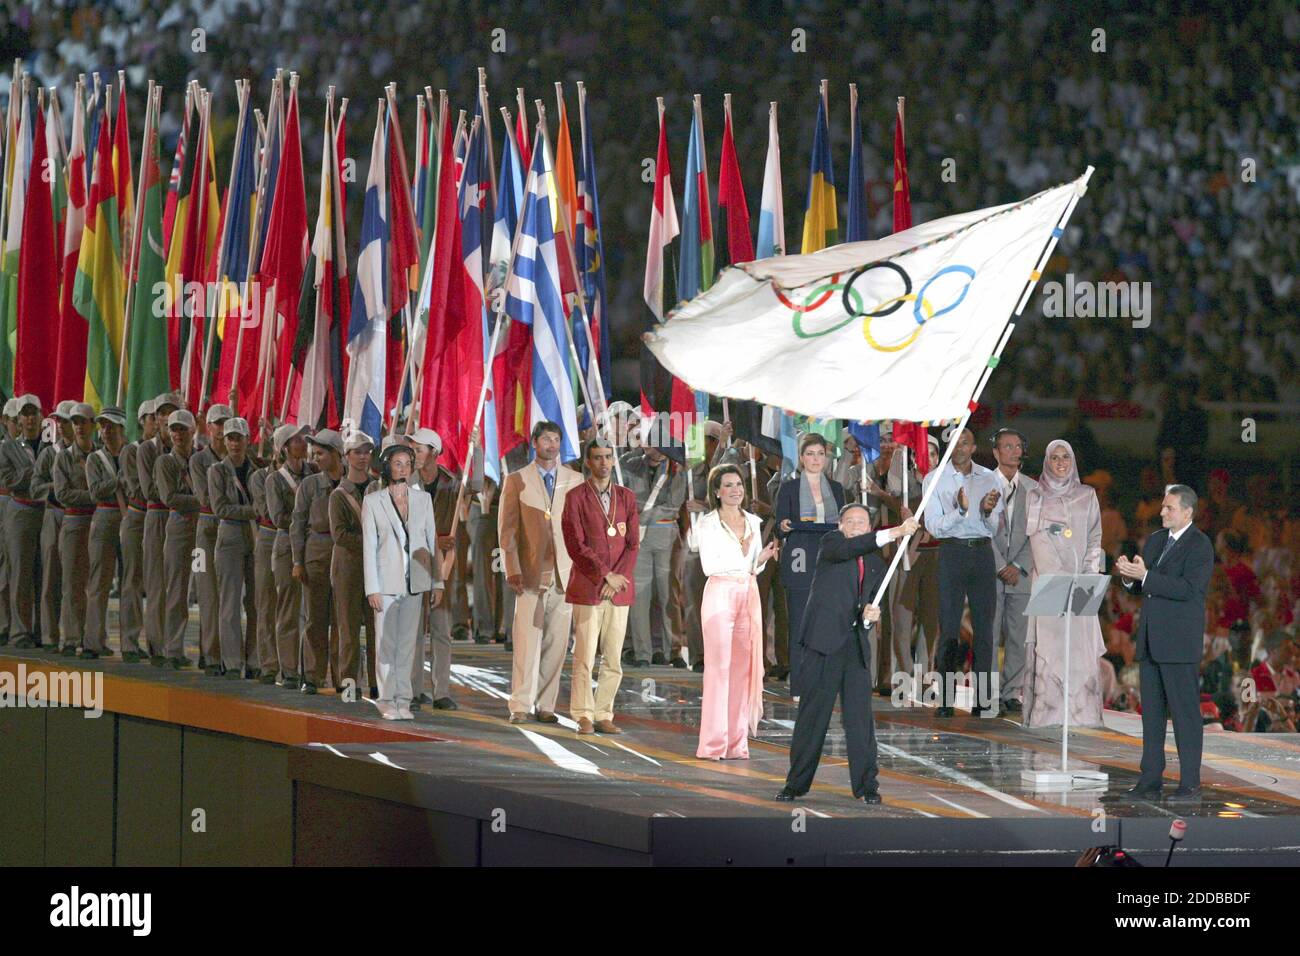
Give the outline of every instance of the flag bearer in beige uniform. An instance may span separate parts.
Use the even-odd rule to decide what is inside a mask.
[[[61,648],[62,570],[59,547],[64,510],[53,488],[53,468],[56,458],[73,440],[70,412],[77,403],[66,400],[59,403],[53,416],[57,436],[53,444],[45,448],[38,457],[32,485],[33,494],[47,501],[40,538],[42,568],[41,591],[41,633],[43,646],[55,652]]]
[[[92,451],[86,459],[85,468],[86,481],[95,509],[90,524],[87,549],[88,569],[85,586],[85,625],[79,658],[94,659],[112,655],[106,645],[109,596],[117,565],[117,551],[126,504],[121,459],[125,444],[125,412],[117,407],[107,405],[95,419],[100,435],[100,447]]]
[[[344,442],[347,471],[343,479],[329,494],[328,509],[333,546],[330,569],[330,581],[339,636],[338,673],[340,681],[353,680],[357,687],[356,701],[362,702],[364,689],[370,688],[370,699],[377,699],[378,691],[375,671],[376,636],[373,610],[367,601],[364,591],[362,556],[362,502],[370,479],[369,470],[373,445],[366,433],[354,432]],[[360,630],[364,623],[366,630],[367,652],[367,683],[363,688],[358,677]]]
[[[204,417],[207,431],[207,442],[192,454],[189,461],[191,485],[200,504],[195,546],[203,552],[203,572],[196,576],[195,581],[199,612],[200,664],[210,676],[221,671],[222,654],[218,645],[218,585],[213,558],[219,523],[208,500],[208,470],[225,455],[223,431],[224,422],[234,414],[227,405],[216,404],[209,407]]]
[[[163,556],[168,510],[159,496],[155,480],[155,466],[160,457],[170,452],[172,440],[169,424],[170,415],[182,407],[178,393],[165,393],[154,400],[155,433],[151,439],[141,441],[136,457],[137,473],[146,511],[142,533],[141,563],[145,598],[143,629],[145,653],[160,665],[164,662],[164,637],[166,594]]]
[[[9,631],[10,605],[7,565],[7,521],[10,493],[0,477],[0,647],[8,644],[10,637]],[[17,398],[11,398],[6,402],[0,415],[0,459],[3,455],[3,446],[18,435],[17,414]]]
[[[304,586],[304,597],[307,603],[307,616],[302,667],[304,694],[314,694],[330,675],[336,688],[340,683],[337,667],[337,633],[331,627],[333,601],[330,588],[330,570],[333,548],[329,519],[329,496],[344,477],[342,438],[336,430],[325,429],[307,439],[312,448],[318,472],[301,480],[296,492],[290,530],[294,577]]]
[[[155,654],[151,662],[157,667],[166,663],[177,669],[190,665],[184,645],[189,609],[188,593],[194,553],[199,504],[193,488],[189,463],[192,456],[196,422],[193,415],[187,409],[180,409],[169,415],[168,428],[172,437],[172,450],[157,460],[153,473],[158,495],[168,511],[163,550],[165,609],[162,656]]]
[[[149,399],[140,403],[136,416],[141,428],[141,438],[124,446],[119,457],[119,488],[124,497],[125,506],[120,525],[121,568],[119,579],[119,643],[123,661],[130,663],[139,662],[141,655],[139,643],[144,607],[142,539],[146,515],[146,505],[140,485],[140,476],[137,464],[140,444],[151,439],[155,433],[154,399]]]
[[[7,505],[6,540],[10,606],[10,636],[15,648],[36,647],[40,642],[36,616],[40,577],[39,570],[39,546],[46,502],[33,488],[36,464],[46,445],[42,432],[42,413],[39,399],[32,393],[15,399],[19,433],[0,446],[0,480],[11,492]]]
[[[275,628],[277,596],[273,565],[273,553],[277,530],[267,514],[266,491],[267,479],[274,469],[274,464],[267,464],[251,472],[249,480],[249,490],[252,500],[256,519],[253,585],[258,626],[256,634],[256,653],[246,652],[246,656],[255,658],[258,662],[260,683],[275,684],[280,670]]]
[[[92,405],[77,402],[70,411],[74,439],[54,458],[51,488],[65,510],[59,533],[60,578],[63,585],[60,600],[60,629],[63,641],[62,654],[75,657],[82,649],[87,611],[85,587],[89,577],[89,534],[95,511],[95,500],[87,484],[86,461],[94,450],[95,413]]]
[[[281,676],[280,684],[287,689],[299,690],[301,685],[299,619],[302,595],[300,581],[294,576],[290,529],[296,492],[302,479],[314,473],[316,468],[306,461],[307,449],[304,426],[286,424],[278,427],[273,434],[273,446],[280,464],[269,474],[265,484],[268,517],[277,532],[272,555],[273,571],[277,592],[277,601],[275,623],[277,654]]]
[[[214,553],[219,599],[219,642],[220,664],[227,678],[257,678],[260,663],[255,652],[258,625],[254,586],[255,508],[250,487],[253,463],[247,455],[248,425],[242,417],[223,418],[222,446],[226,455],[208,470],[208,498],[219,525]],[[246,629],[241,623],[241,607],[246,621]]]

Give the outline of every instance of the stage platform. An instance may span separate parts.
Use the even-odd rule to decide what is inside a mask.
[[[0,864],[348,864],[1069,865],[1089,846],[1120,843],[1144,864],[1163,865],[1172,818],[1187,819],[1189,833],[1173,864],[1300,864],[1300,736],[1206,733],[1203,800],[1198,806],[1128,801],[1120,794],[1136,780],[1141,741],[1136,716],[1108,713],[1105,727],[1071,733],[1071,765],[1109,773],[1108,789],[1037,795],[1020,786],[1021,770],[1059,764],[1059,732],[1026,730],[1010,717],[937,719],[932,708],[896,708],[885,698],[875,700],[883,805],[868,806],[851,799],[839,723],[834,721],[814,790],[794,805],[773,800],[784,779],[795,708],[781,685],[766,685],[764,718],[749,760],[717,762],[695,759],[702,676],[668,667],[627,668],[616,708],[623,735],[579,737],[567,716],[557,725],[506,722],[510,656],[501,646],[456,643],[453,658],[454,712],[422,710],[412,722],[383,722],[369,702],[348,703],[328,692],[310,698],[283,688],[111,660],[88,663],[40,651],[0,648],[0,671],[102,673],[104,717],[88,721],[74,708],[0,708],[0,800],[33,813],[0,815]],[[1178,766],[1171,736],[1168,742],[1171,790]],[[567,669],[560,706],[569,699]]]

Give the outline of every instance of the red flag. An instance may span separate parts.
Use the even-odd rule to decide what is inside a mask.
[[[412,290],[418,286],[419,249],[418,230],[411,202],[410,181],[407,172],[399,119],[395,111],[389,110],[387,179],[389,203],[389,240],[387,257],[390,317],[387,367],[385,383],[385,409],[394,408],[400,401],[399,391],[405,366],[404,357],[404,328],[403,314]]]
[[[910,186],[908,177],[904,143],[904,111],[903,100],[900,96],[897,110],[894,147],[894,173],[893,204],[894,232],[910,228],[912,224],[910,193]]]
[[[128,127],[127,102],[124,83],[120,88],[114,131],[113,162],[116,195],[118,199],[119,232],[123,259],[123,266],[128,275],[131,270],[131,253],[133,249],[134,207],[134,193]]]
[[[270,330],[275,337],[272,380],[274,388],[269,407],[272,414],[282,416],[284,421],[296,422],[297,397],[301,384],[301,374],[292,367],[292,350],[297,331],[299,298],[309,250],[308,225],[297,92],[291,88],[281,160],[266,241],[267,247],[261,265],[262,281],[275,287],[274,323]]]
[[[338,280],[339,299],[335,313],[335,320],[339,335],[338,349],[341,355],[341,380],[345,385],[348,380],[350,357],[347,348],[347,336],[350,320],[351,294],[346,261],[346,249],[344,249],[335,270]],[[338,162],[338,204],[341,209],[347,210],[346,184],[342,169],[346,158],[346,98],[340,104],[336,135],[336,155]],[[345,397],[341,394],[336,396],[336,404],[341,416]],[[344,233],[345,223],[341,221],[336,225],[341,237]]]
[[[930,471],[928,429],[920,423],[896,421],[893,424],[893,440],[898,444],[903,445],[911,449],[918,472],[923,476]]]
[[[455,383],[457,357],[451,347],[469,319],[466,308],[464,282],[466,274],[463,259],[452,129],[449,115],[444,121],[439,179],[437,220],[435,245],[430,266],[433,270],[420,395],[419,424],[431,427],[442,435],[450,435],[455,429],[457,410]]]
[[[753,261],[755,255],[750,230],[750,218],[733,138],[731,111],[729,105],[725,115],[718,197],[718,206],[726,212],[727,244],[728,254],[731,264]]]
[[[88,192],[85,134],[84,107],[78,90],[73,117],[72,145],[67,168],[68,202],[65,237],[62,246],[63,261],[61,278],[60,311],[54,401],[82,397],[84,393],[85,371],[87,363],[88,322],[76,309],[73,298],[82,235],[86,219]]]
[[[20,254],[16,309],[17,341],[14,382],[15,394],[34,393],[40,398],[42,407],[50,408],[54,403],[57,331],[55,327],[59,304],[51,182],[53,173],[46,163],[47,154],[44,117],[42,110],[32,110],[35,123],[30,170],[22,224],[23,238]]]

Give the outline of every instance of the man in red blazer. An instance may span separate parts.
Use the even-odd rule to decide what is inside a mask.
[[[562,519],[562,533],[572,564],[565,598],[572,607],[575,634],[570,710],[581,734],[622,732],[613,722],[613,705],[622,677],[621,657],[629,610],[635,599],[633,575],[639,546],[638,508],[632,491],[611,482],[615,452],[609,440],[595,437],[586,444],[584,458],[590,477],[566,495]],[[602,661],[594,703],[591,688],[591,671],[598,646]]]

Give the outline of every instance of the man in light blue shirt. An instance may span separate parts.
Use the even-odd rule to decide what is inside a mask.
[[[996,605],[996,563],[991,539],[999,524],[1003,507],[997,475],[970,460],[976,446],[973,432],[966,427],[956,441],[949,464],[926,475],[922,487],[926,494],[934,487],[924,510],[925,527],[939,542],[939,595],[940,639],[935,662],[944,676],[938,717],[953,717],[953,687],[960,680],[964,656],[960,633],[963,604],[969,599],[973,632],[973,661],[971,676],[976,694],[971,716],[994,716],[999,692],[993,685],[993,627]]]

